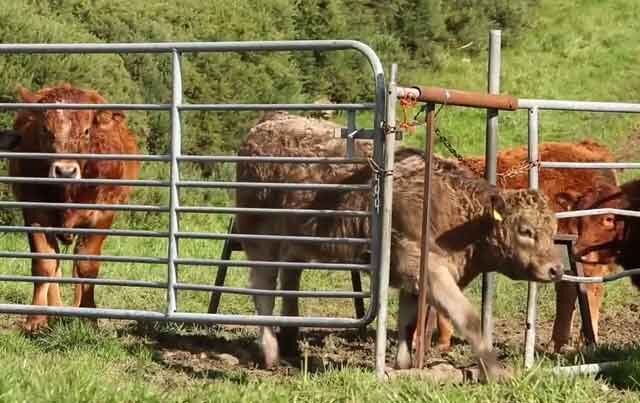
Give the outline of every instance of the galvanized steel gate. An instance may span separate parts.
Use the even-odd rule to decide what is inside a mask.
[[[24,54],[68,54],[147,53],[172,55],[172,99],[170,104],[50,104],[0,103],[0,110],[31,109],[101,109],[169,112],[171,116],[171,141],[169,155],[141,155],[41,154],[1,152],[0,158],[76,158],[102,160],[136,160],[144,162],[162,162],[170,164],[170,177],[166,180],[71,180],[65,179],[0,177],[2,183],[66,183],[79,182],[97,185],[129,185],[137,187],[163,187],[169,189],[170,201],[168,205],[105,205],[0,201],[0,208],[40,207],[50,209],[93,209],[141,212],[145,211],[169,214],[169,224],[166,231],[39,228],[19,226],[0,226],[0,232],[36,232],[84,234],[106,234],[114,236],[166,238],[168,243],[167,256],[81,256],[70,254],[40,254],[0,251],[0,258],[28,259],[34,257],[68,260],[80,259],[160,265],[166,265],[166,281],[150,281],[115,279],[83,279],[75,277],[52,278],[15,275],[0,275],[0,282],[47,282],[153,288],[167,290],[165,311],[132,309],[56,307],[1,303],[0,314],[39,314],[101,318],[249,325],[287,325],[333,327],[360,327],[372,321],[381,306],[384,314],[378,324],[379,374],[384,370],[384,351],[386,344],[386,297],[387,293],[389,233],[383,238],[382,213],[388,229],[390,221],[389,207],[386,202],[391,193],[391,177],[380,174],[373,186],[366,185],[373,195],[371,211],[292,210],[274,209],[247,209],[224,206],[187,206],[180,203],[179,190],[183,188],[210,188],[349,189],[362,189],[363,185],[342,185],[299,183],[251,183],[181,180],[180,165],[184,162],[238,162],[248,160],[269,163],[367,163],[367,159],[338,158],[252,157],[186,155],[181,152],[182,136],[181,116],[183,112],[194,111],[340,110],[347,111],[353,123],[356,111],[373,111],[373,130],[357,131],[352,127],[349,142],[357,138],[372,137],[374,145],[373,161],[384,171],[389,161],[393,161],[393,133],[384,130],[386,94],[383,69],[377,55],[367,46],[358,41],[290,41],[256,42],[100,44],[0,44],[0,53],[5,55]],[[183,102],[181,59],[182,53],[314,51],[332,51],[353,50],[360,52],[368,61],[374,74],[371,85],[373,102],[342,104],[189,104]],[[371,238],[356,241],[370,243],[372,252],[369,264],[347,264],[278,262],[185,258],[180,255],[178,245],[179,239],[283,239],[279,236],[195,232],[181,231],[178,216],[188,213],[213,214],[233,214],[247,211],[257,214],[283,214],[300,216],[329,215],[370,216],[372,224]],[[179,266],[198,266],[273,267],[289,267],[328,270],[367,271],[371,273],[371,287],[369,292],[319,291],[272,291],[183,283],[178,280]],[[371,298],[364,317],[355,318],[335,317],[288,317],[197,313],[180,311],[175,297],[178,290],[234,293],[244,295],[263,295],[332,298]],[[290,237],[299,242],[355,242],[351,239],[302,237]]]

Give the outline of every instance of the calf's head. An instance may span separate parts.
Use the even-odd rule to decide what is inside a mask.
[[[47,110],[24,110],[19,112],[16,121],[16,129],[28,132],[35,137],[34,141],[35,145],[40,152],[69,154],[90,152],[92,133],[100,126],[101,122],[109,121],[112,119],[104,119],[103,114],[111,114],[107,111],[58,109],[51,109]],[[51,103],[55,104],[76,103],[106,103],[105,99],[95,92],[81,89],[66,84],[57,87],[45,88],[34,93],[22,87],[19,91],[19,96],[24,103]],[[78,179],[82,177],[83,168],[86,161],[69,159],[53,159],[49,166],[48,176],[54,178],[71,178]]]
[[[571,233],[578,235],[574,251],[575,256],[584,263],[599,263],[606,264],[613,263],[617,256],[621,246],[619,242],[623,241],[625,229],[625,218],[616,216],[612,214],[603,214],[572,218],[568,219],[567,225]],[[574,191],[559,193],[556,197],[557,202],[566,210],[584,210],[604,208],[626,209],[630,207],[628,198],[622,192],[620,187],[606,183],[599,183],[583,193]]]
[[[488,212],[491,223],[491,228],[488,238],[489,244],[497,261],[491,262],[498,271],[515,280],[544,281],[555,281],[559,280],[563,270],[562,260],[554,245],[554,237],[557,230],[557,223],[554,213],[543,194],[537,191],[529,190],[520,190],[516,191],[504,191],[493,196],[491,205]]]

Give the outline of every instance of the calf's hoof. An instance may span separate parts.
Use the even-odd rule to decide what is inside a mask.
[[[263,363],[265,369],[272,369],[279,366],[280,360],[278,341],[274,334],[270,331],[264,333],[261,338],[260,344],[263,357]]]
[[[452,346],[450,342],[438,342],[436,346],[436,349],[441,352],[449,352],[452,350]]]
[[[483,383],[496,382],[505,382],[514,379],[514,374],[512,369],[508,367],[503,366],[499,364],[494,364],[494,365],[483,367],[481,364],[481,368],[479,377],[479,381]]]
[[[412,366],[412,358],[410,352],[405,348],[399,348],[398,353],[397,351],[396,359],[395,368],[404,370],[405,369],[410,369]]]
[[[23,331],[27,333],[35,333],[44,329],[48,327],[48,317],[45,315],[31,315],[33,316],[28,316],[25,322],[22,327]]]

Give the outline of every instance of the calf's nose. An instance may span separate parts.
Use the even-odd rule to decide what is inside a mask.
[[[557,262],[555,263],[551,263],[549,267],[548,268],[548,274],[549,278],[553,281],[560,281],[562,277],[564,271],[564,267],[562,263]]]
[[[50,177],[55,178],[61,178],[72,179],[70,178],[79,179],[80,177],[80,169],[78,164],[74,162],[57,161],[52,164],[50,171]]]

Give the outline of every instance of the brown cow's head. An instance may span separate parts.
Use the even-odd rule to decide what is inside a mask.
[[[623,239],[625,228],[625,221],[623,217],[617,217],[612,214],[586,216],[568,219],[568,227],[571,232],[579,236],[575,246],[574,254],[584,262],[608,264],[614,261],[618,253],[618,247],[615,243]],[[611,208],[622,209],[629,208],[628,198],[622,193],[620,187],[606,183],[599,183],[584,193],[575,192],[577,191],[559,193],[556,197],[558,203],[566,210],[583,210],[603,208]]]
[[[557,223],[554,213],[544,195],[538,191],[528,190],[502,191],[492,197],[492,205],[489,212],[492,228],[488,240],[499,261],[494,263],[499,272],[515,280],[546,281],[559,280],[563,270],[563,264],[554,244],[554,237],[557,230]]]
[[[111,123],[111,119],[104,119],[102,115],[112,113],[108,111],[55,109],[47,110],[25,110],[19,112],[16,121],[16,129],[36,136],[35,145],[39,151],[50,153],[91,153],[91,137],[104,121]],[[66,84],[56,87],[46,88],[34,93],[24,88],[19,88],[19,94],[22,101],[28,103],[92,103],[99,104],[107,101],[96,92],[79,89]],[[84,167],[85,161],[64,159],[52,160],[49,169],[48,176],[54,178],[81,178]]]

